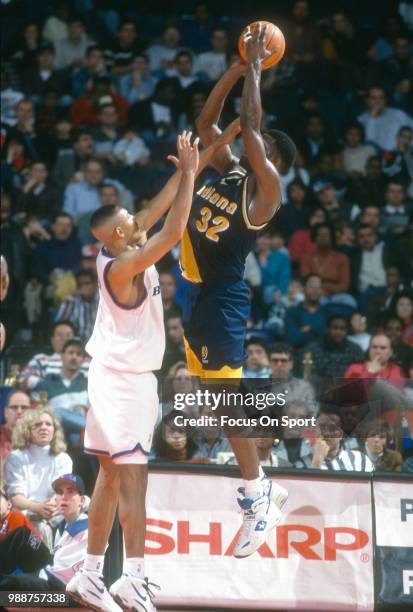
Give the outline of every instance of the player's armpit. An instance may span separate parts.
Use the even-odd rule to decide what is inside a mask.
[[[265,145],[261,133],[254,130],[249,125],[243,127],[243,138],[247,157],[254,174],[256,186],[251,198],[253,201],[249,208],[249,215],[251,222],[255,225],[261,225],[269,221],[279,209],[281,196],[281,189],[279,176],[275,167],[272,162],[267,159]]]

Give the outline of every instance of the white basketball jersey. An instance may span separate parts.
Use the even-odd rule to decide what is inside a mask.
[[[159,278],[155,266],[151,266],[142,273],[145,290],[144,296],[133,306],[127,306],[120,304],[112,292],[107,279],[109,270],[115,259],[104,247],[97,256],[97,269],[100,299],[93,333],[86,346],[86,350],[92,357],[105,366],[117,370],[141,373],[157,370],[161,368],[165,347],[165,337],[162,301],[160,291]]]

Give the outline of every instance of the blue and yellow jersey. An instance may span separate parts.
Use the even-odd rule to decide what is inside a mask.
[[[181,244],[181,256],[180,260],[183,277],[194,283],[201,283],[221,286],[243,280],[245,260],[254,245],[257,232],[267,225],[256,226],[251,223],[248,217],[248,198],[247,193],[248,177],[246,172],[240,169],[231,171],[221,177],[215,182],[201,187],[194,196],[193,202],[187,226]]]

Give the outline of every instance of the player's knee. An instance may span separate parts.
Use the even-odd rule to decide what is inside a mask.
[[[120,476],[121,488],[126,490],[130,487],[133,487],[135,491],[137,488],[146,487],[147,479],[147,465],[137,464],[124,464],[119,466],[120,470]]]
[[[119,466],[114,463],[111,459],[105,459],[100,459],[100,472],[99,474],[100,478],[104,480],[106,485],[114,484],[119,481]]]

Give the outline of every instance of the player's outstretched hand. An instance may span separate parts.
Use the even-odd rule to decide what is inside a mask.
[[[196,172],[199,162],[199,153],[198,149],[199,139],[197,136],[191,145],[192,132],[188,132],[185,130],[177,137],[177,149],[178,157],[172,156],[173,155],[168,156],[168,160],[172,162],[180,170],[186,172]]]
[[[233,121],[227,126],[218,139],[220,145],[224,145],[231,144],[234,140],[241,130],[240,118],[239,117]]]
[[[246,46],[247,56],[247,62],[250,64],[257,62],[262,62],[271,55],[271,50],[266,49],[265,45],[267,26],[259,23],[253,33],[251,30],[249,26],[248,26],[244,35],[244,41]]]

